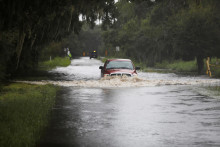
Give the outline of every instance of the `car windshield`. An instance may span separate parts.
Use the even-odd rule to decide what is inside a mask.
[[[133,70],[133,66],[131,62],[132,61],[109,61],[106,66],[106,69],[129,69]]]

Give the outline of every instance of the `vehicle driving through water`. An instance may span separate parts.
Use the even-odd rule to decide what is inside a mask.
[[[135,67],[133,63],[130,59],[109,59],[105,62],[104,66],[100,66],[99,69],[101,69],[101,77],[112,76],[127,76],[132,77],[130,76],[135,76],[137,75],[137,71],[135,71],[140,69],[140,67]]]
[[[138,76],[129,77],[125,76],[121,77],[116,77],[100,78],[100,72],[99,67],[104,65],[101,61],[96,59],[90,60],[87,56],[71,60],[71,65],[67,67],[58,67],[50,71],[57,76],[55,81],[36,81],[35,83],[28,81],[29,84],[51,84],[58,85],[62,87],[61,91],[58,96],[56,104],[53,109],[50,124],[38,147],[59,146],[84,146],[125,147],[143,146],[146,147],[174,147],[184,146],[195,147],[220,146],[220,142],[219,138],[220,134],[220,97],[211,93],[208,89],[215,85],[219,86],[220,80],[203,76],[178,75],[173,73],[138,72]],[[126,70],[132,72],[135,68],[132,69],[108,69],[112,73],[118,71]],[[116,60],[112,60],[112,65],[117,66],[114,64],[120,61]],[[106,65],[106,68],[111,67]]]
[[[90,59],[93,58],[97,58],[97,51],[95,50],[91,52],[90,55]]]

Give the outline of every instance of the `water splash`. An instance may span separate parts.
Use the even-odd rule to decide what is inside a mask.
[[[108,77],[102,78],[98,80],[83,80],[63,81],[18,81],[16,82],[20,82],[32,84],[41,84],[39,85],[51,84],[68,87],[74,86],[72,87],[141,87],[154,86],[173,85],[218,85],[220,82],[220,80],[216,79],[180,79],[146,79],[138,77],[128,77],[124,76],[126,77]]]
[[[164,74],[160,73],[138,72],[138,77],[113,77],[99,78],[101,77],[99,66],[104,64],[100,60],[92,59],[90,61],[89,57],[80,57],[79,59],[75,59],[71,61],[71,65],[67,67],[58,67],[50,71],[50,72],[60,76],[54,78],[60,81],[17,81],[20,82],[34,84],[39,84],[43,85],[47,84],[51,84],[70,87],[70,86],[79,87],[140,87],[152,86],[175,85],[219,85],[220,81],[219,79],[211,79],[206,76],[180,76],[173,73]]]

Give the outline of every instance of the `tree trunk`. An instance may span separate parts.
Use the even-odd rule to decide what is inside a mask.
[[[55,35],[54,40],[57,40],[57,38],[59,34],[60,24],[60,20],[61,22],[60,18],[58,18],[58,22],[56,30],[56,34]]]
[[[24,40],[26,35],[24,31],[24,27],[23,25],[19,32],[19,36],[16,48],[17,60],[16,71],[18,69],[20,60],[21,53],[23,48]]]
[[[72,7],[70,11],[70,17],[67,30],[69,32],[70,31],[70,27],[72,22],[73,13],[74,11],[74,7]]]
[[[201,74],[203,70],[204,66],[203,58],[200,54],[198,57],[197,55],[197,64],[198,70],[198,74]]]
[[[32,54],[32,64],[34,65],[32,65],[34,69],[35,70],[37,66],[38,54],[37,50],[35,47],[33,50],[33,46],[36,40],[37,36],[36,33],[34,37],[31,41],[31,43],[30,47]]]

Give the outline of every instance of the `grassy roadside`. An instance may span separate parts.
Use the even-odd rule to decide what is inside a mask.
[[[70,66],[71,60],[70,61],[68,57],[61,58],[63,57],[55,57],[55,58],[50,61],[51,60],[42,62],[39,63],[39,70],[50,70],[58,66],[67,67],[69,64]]]
[[[41,132],[43,128],[47,125],[48,120],[48,116],[55,102],[56,93],[59,88],[52,85],[32,85],[20,83],[12,83],[3,87],[0,92],[0,131],[1,129],[0,138],[0,146],[5,147],[22,147],[26,146],[30,147],[35,146],[36,141],[40,138]]]
[[[43,80],[49,80],[53,79],[53,74],[49,73],[48,71],[53,69],[54,68],[58,67],[56,66],[62,67],[66,67],[70,65],[71,64],[71,60],[68,59],[70,58],[64,57],[55,57],[55,58],[50,61],[51,60],[45,61],[43,61],[39,62],[39,66],[37,70],[33,71],[34,72],[27,73],[24,75],[17,75],[13,78],[16,80],[26,80],[30,81]]]
[[[40,137],[42,131],[48,123],[50,113],[55,103],[56,99],[56,94],[60,88],[52,85],[35,85],[20,83],[11,83],[3,84],[0,83],[1,87],[0,88],[0,147],[34,147],[36,143]],[[66,66],[70,65],[71,61],[67,58],[62,58],[58,57],[50,61],[41,62],[40,65],[41,66],[36,72],[32,73],[28,73],[24,76],[15,77],[16,80],[49,80],[52,75],[46,72],[57,66]]]
[[[196,73],[197,71],[197,65],[195,60],[193,61],[186,61],[179,60],[175,61],[171,63],[167,62],[168,61],[164,61],[161,63],[156,63],[155,66],[156,69],[166,69],[167,71],[174,72],[190,73]]]
[[[197,71],[197,65],[196,60],[192,61],[186,61],[178,60],[171,63],[167,63],[169,62],[165,61],[161,63],[157,63],[155,66],[155,68],[158,68],[170,70],[171,72],[188,73],[188,74],[192,73],[196,73]],[[211,68],[212,76],[216,78],[220,78],[220,65],[217,65],[218,67],[213,66],[209,67]],[[218,61],[217,58],[212,58],[212,61],[211,59],[210,64],[215,65],[216,65],[216,62]],[[205,74],[207,68],[205,63],[207,62],[204,59],[204,69],[203,73]]]

